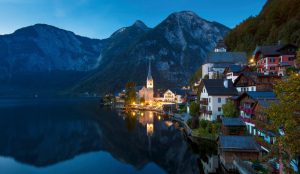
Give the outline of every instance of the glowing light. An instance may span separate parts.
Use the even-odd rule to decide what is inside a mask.
[[[158,116],[158,119],[161,120],[161,116]]]
[[[254,58],[251,58],[250,61],[250,63],[254,63]]]
[[[141,116],[144,116],[144,113],[142,111]]]
[[[135,105],[137,103],[134,102],[131,104]]]
[[[137,114],[134,112],[132,112],[132,115],[135,116]]]

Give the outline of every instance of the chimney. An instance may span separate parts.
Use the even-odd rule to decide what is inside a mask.
[[[223,83],[225,88],[228,88],[228,79],[224,79]]]

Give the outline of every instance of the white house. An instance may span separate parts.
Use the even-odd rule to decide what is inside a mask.
[[[201,91],[200,96],[200,118],[203,119],[207,120],[212,121],[216,120],[217,118],[223,115],[222,107],[227,101],[227,99],[233,96],[237,96],[239,94],[238,93],[231,80],[225,79],[203,79],[200,84],[199,89]]]
[[[163,94],[163,97],[159,99],[162,101],[165,102],[178,103],[182,103],[183,101],[183,92],[179,90],[171,90],[170,89],[166,90]]]

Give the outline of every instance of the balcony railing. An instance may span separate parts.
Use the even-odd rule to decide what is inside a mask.
[[[203,99],[201,101],[200,99],[200,104],[203,105],[208,105],[208,100],[206,99],[207,100]]]
[[[200,112],[205,114],[212,115],[212,111],[210,111],[205,108],[200,108]]]

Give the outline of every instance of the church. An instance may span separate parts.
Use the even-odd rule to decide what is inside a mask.
[[[144,87],[140,90],[139,91],[139,96],[140,98],[144,98],[146,103],[152,103],[154,100],[154,83],[151,73],[151,64],[149,60],[149,66],[148,73],[147,77],[146,86],[142,86]]]

